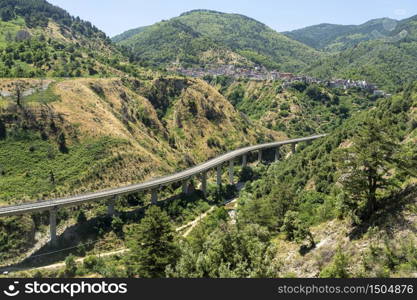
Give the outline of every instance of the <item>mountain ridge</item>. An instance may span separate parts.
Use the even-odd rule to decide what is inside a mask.
[[[300,43],[292,40],[268,27],[264,24],[249,17],[238,14],[232,14],[208,10],[193,10],[180,15],[167,21],[163,21],[147,27],[144,31],[140,32],[136,35],[124,40],[119,40],[118,44],[126,46],[130,46],[133,52],[141,53],[145,43],[149,48],[155,42],[150,39],[140,38],[146,36],[146,32],[151,30],[162,23],[169,24],[179,22],[187,26],[204,37],[207,37],[221,47],[227,47],[237,54],[242,56],[254,63],[263,65],[272,68],[278,68],[289,71],[299,71],[304,66],[321,55],[311,48]],[[161,53],[162,61],[166,63],[166,54]],[[135,43],[135,39],[139,40],[143,43]],[[170,46],[169,40],[164,44]],[[192,44],[193,38],[187,43]],[[184,52],[188,49],[182,49]],[[155,50],[160,52],[158,48]]]
[[[400,21],[385,17],[370,20],[364,23],[357,25],[343,25],[339,24],[323,23],[302,28],[291,31],[282,32],[285,35],[310,46],[318,50],[329,51],[341,51],[353,46],[359,42],[378,38],[377,32],[381,35],[388,35],[391,31],[393,25],[400,23]]]

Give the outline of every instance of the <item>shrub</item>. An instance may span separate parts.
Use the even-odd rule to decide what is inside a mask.
[[[220,142],[217,138],[213,137],[209,137],[207,141],[207,143],[208,147],[213,148],[220,148],[221,146]]]
[[[77,222],[78,224],[82,224],[86,222],[87,220],[86,216],[84,212],[84,211],[81,210],[81,212],[80,210],[77,216]]]
[[[120,217],[115,216],[114,215],[112,219],[111,226],[112,230],[119,236],[123,234],[123,225],[124,223]]]
[[[6,129],[5,125],[2,121],[1,119],[0,121],[0,140],[2,140],[6,138]]]
[[[331,263],[323,269],[320,273],[320,277],[323,278],[348,278],[349,274],[347,270],[348,264],[349,263],[348,258],[342,251],[341,247],[339,246]]]
[[[242,168],[239,175],[239,181],[244,182],[252,180],[253,176],[254,176],[254,172],[251,167],[247,166],[246,166]]]
[[[75,259],[75,258],[71,253],[65,260],[65,273],[66,277],[74,277],[77,271],[77,265]]]
[[[284,118],[289,116],[289,112],[285,110],[281,110],[283,111],[280,111],[279,115],[282,117],[284,117]]]
[[[95,256],[92,255],[85,258],[83,262],[83,265],[86,270],[93,271],[97,271],[97,267],[103,262],[100,259]]]
[[[288,211],[285,215],[283,224],[281,229],[286,235],[288,240],[294,240],[298,243],[302,243],[303,241],[307,239],[309,243],[309,247],[311,248],[315,246],[315,242],[313,236],[308,227],[299,217],[298,212],[292,211]]]
[[[64,132],[61,132],[58,136],[58,141],[59,151],[62,153],[68,153],[68,149],[66,143],[66,138]]]

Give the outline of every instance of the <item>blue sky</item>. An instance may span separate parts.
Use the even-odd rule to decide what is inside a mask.
[[[396,19],[403,19],[417,14],[417,0],[411,0],[293,0],[257,0],[253,1],[245,0],[173,0],[169,1],[156,0],[47,0],[51,3],[60,6],[74,15],[90,21],[110,36],[118,34],[126,30],[150,24],[177,16],[182,13],[194,9],[210,9],[224,12],[244,14],[264,23],[277,31],[291,30],[321,23],[352,24],[360,24],[374,18],[389,17]]]

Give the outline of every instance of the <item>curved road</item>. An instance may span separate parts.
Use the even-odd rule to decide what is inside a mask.
[[[88,202],[102,200],[146,190],[153,190],[165,185],[188,179],[193,176],[207,171],[234,159],[254,151],[280,147],[281,146],[291,144],[296,144],[300,142],[308,142],[326,136],[325,134],[321,134],[308,137],[294,139],[251,146],[235,150],[219,156],[201,164],[171,175],[150,180],[145,182],[112,189],[69,197],[31,203],[10,206],[0,207],[0,217],[5,216],[9,216],[48,210],[60,207],[73,206],[79,205]]]

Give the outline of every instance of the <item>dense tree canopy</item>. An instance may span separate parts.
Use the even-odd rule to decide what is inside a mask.
[[[171,225],[168,215],[157,206],[151,206],[146,212],[145,217],[141,220],[140,224],[133,227],[129,234],[129,246],[131,250],[131,254],[127,262],[127,267],[132,275],[146,278],[165,277],[165,268],[170,264],[174,264],[177,254],[177,250],[174,241],[174,231]]]
[[[44,0],[33,0],[29,1],[23,0],[2,0],[0,4],[0,16],[3,21],[8,21],[19,16],[24,17],[27,27],[38,27],[36,26],[46,27],[50,18],[62,26],[72,27],[82,34],[90,37],[96,34],[100,34],[103,38],[106,35],[103,33],[88,21],[83,21],[79,18],[73,17],[66,11],[56,6],[50,4]]]

